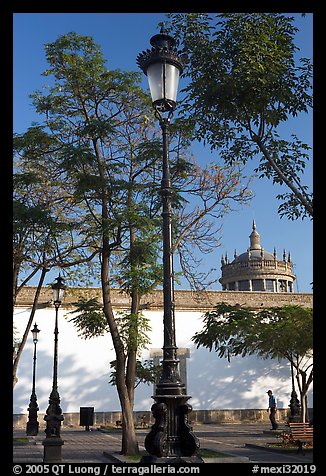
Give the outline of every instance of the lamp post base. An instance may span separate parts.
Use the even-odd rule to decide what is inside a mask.
[[[291,393],[291,398],[289,406],[290,408],[290,415],[288,419],[289,422],[300,422],[300,403],[297,397],[297,392],[293,389]]]
[[[34,383],[33,386],[33,390],[30,399],[30,403],[28,409],[28,420],[26,428],[26,434],[29,436],[36,436],[38,433],[39,428],[38,415],[37,413],[39,409],[37,402],[37,398],[34,389]]]
[[[191,396],[174,394],[166,395],[156,395],[153,397],[156,402],[152,407],[152,413],[155,419],[155,422],[145,440],[145,448],[151,456],[149,458],[151,462],[157,461],[166,462],[194,462],[199,462],[197,455],[200,445],[198,439],[193,432],[188,420],[188,414],[193,408],[186,402]],[[177,388],[175,387],[176,390],[182,390]]]
[[[42,442],[42,443],[44,447],[44,451],[43,462],[46,463],[54,463],[61,462],[62,458],[61,449],[64,442],[60,437],[48,437],[50,438],[45,438]]]
[[[39,427],[39,422],[37,421],[29,421],[27,422],[26,431],[26,435],[29,436],[34,436],[38,435]]]

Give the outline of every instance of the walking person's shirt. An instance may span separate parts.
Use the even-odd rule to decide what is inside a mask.
[[[270,409],[275,408],[276,410],[276,400],[274,395],[270,395],[269,398],[269,408],[272,408]]]

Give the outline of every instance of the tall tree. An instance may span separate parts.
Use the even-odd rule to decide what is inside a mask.
[[[279,215],[294,219],[313,216],[312,195],[302,181],[310,147],[293,134],[290,140],[279,135],[279,128],[289,117],[308,112],[312,106],[312,67],[310,59],[304,58],[296,59],[297,48],[293,40],[298,29],[294,25],[294,17],[278,13],[231,13],[210,15],[203,13],[174,13],[168,15],[170,22],[169,28],[189,58],[184,73],[189,79],[182,104],[182,111],[187,126],[198,140],[204,140],[214,149],[218,149],[223,160],[228,164],[238,160],[245,163],[252,159],[257,159],[256,172],[278,184],[287,186],[288,191],[277,196],[282,202],[278,208]]]
[[[77,227],[72,230],[72,236],[82,241],[89,255],[98,257],[103,303],[84,303],[86,321],[76,319],[77,326],[84,325],[88,334],[110,331],[116,356],[115,379],[123,416],[122,453],[135,454],[138,450],[133,417],[133,405],[138,346],[143,344],[139,298],[161,283],[160,247],[161,207],[158,191],[161,172],[161,135],[155,120],[149,97],[140,88],[140,73],[127,73],[107,70],[100,48],[90,37],[70,33],[45,46],[49,67],[43,75],[52,77],[52,84],[47,93],[39,90],[32,95],[37,112],[44,115],[43,131],[52,138],[47,154],[51,167],[47,169],[50,181],[54,179],[60,194],[71,207],[71,217],[75,206]],[[186,158],[185,147],[188,139],[183,140],[180,136],[171,147],[174,157],[171,164],[175,187],[174,202],[181,218],[185,224],[183,237],[192,236],[196,245],[204,241],[203,227],[209,228],[209,217],[221,216],[229,210],[232,202],[245,203],[250,197],[247,184],[241,184],[241,169],[236,165],[225,169],[212,166],[202,170]],[[117,284],[129,294],[131,299],[130,311],[123,325],[114,311],[111,299],[111,287]],[[191,217],[188,200],[180,193],[187,182],[189,196],[198,197],[196,209]]]
[[[95,44],[92,38],[71,33],[59,37],[56,42],[46,45],[46,53],[49,69],[43,74],[54,77],[54,85],[46,95],[37,91],[33,96],[37,112],[45,114],[45,124],[58,146],[56,170],[60,174],[63,187],[72,190],[71,199],[76,203],[83,203],[85,209],[83,220],[87,223],[93,242],[90,246],[97,250],[100,262],[100,279],[102,291],[102,306],[106,325],[110,331],[116,355],[116,374],[117,388],[122,410],[123,418],[122,453],[127,454],[134,454],[138,452],[133,415],[133,396],[127,381],[125,372],[128,365],[129,354],[125,352],[124,341],[112,306],[110,294],[111,284],[111,266],[117,255],[121,254],[126,244],[128,233],[136,218],[132,216],[128,195],[131,182],[127,178],[129,171],[126,156],[137,167],[137,149],[131,157],[127,129],[138,129],[144,125],[143,115],[149,107],[147,98],[137,84],[139,74],[107,70],[99,46]],[[147,156],[139,167],[148,167],[152,159]],[[132,348],[128,350],[132,359],[134,355]]]
[[[202,346],[215,351],[219,357],[225,357],[230,361],[231,357],[239,355],[243,357],[247,355],[254,355],[266,359],[287,359],[296,371],[297,382],[301,400],[301,420],[306,422],[307,414],[307,395],[309,387],[313,380],[313,365],[312,361],[313,337],[313,314],[312,309],[296,305],[269,308],[259,311],[222,303],[217,305],[215,310],[205,313],[203,330],[195,334],[192,339],[198,346]]]
[[[67,200],[67,191],[63,190],[52,167],[57,147],[52,137],[41,126],[34,126],[23,134],[14,134],[14,171],[13,182],[14,186],[13,209],[13,304],[14,307],[18,294],[32,279],[39,278],[29,318],[21,340],[17,346],[13,364],[13,378],[14,386],[17,381],[17,371],[20,358],[30,331],[35,313],[39,307],[38,300],[47,273],[54,267],[69,267],[89,263],[95,254],[94,250],[89,250],[84,241],[90,242],[84,222],[80,219],[81,207]],[[81,280],[82,273],[78,273]]]

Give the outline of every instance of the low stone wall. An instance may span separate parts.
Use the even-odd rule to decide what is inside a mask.
[[[228,423],[251,422],[260,422],[269,421],[269,413],[264,409],[233,409],[227,410],[199,410],[191,412],[191,418],[193,423]],[[286,421],[288,414],[288,409],[279,409],[278,412],[277,419],[280,421]]]
[[[216,423],[264,422],[269,423],[268,412],[264,409],[226,409],[224,410],[193,410],[189,416],[192,424],[201,423],[205,424]],[[121,412],[94,412],[94,423],[93,427],[110,426],[116,426],[116,422],[121,420]],[[63,427],[78,427],[80,422],[80,414],[75,412],[73,413],[64,413]],[[143,416],[147,426],[154,423],[151,412],[134,412],[136,426],[141,426]],[[14,429],[21,429],[26,428],[28,418],[28,414],[13,414],[13,425]],[[282,422],[287,421],[289,410],[285,408],[283,409],[278,409],[277,416],[277,421]],[[40,429],[45,428],[44,413],[39,413],[38,418]],[[313,410],[309,408],[309,420],[313,415]]]

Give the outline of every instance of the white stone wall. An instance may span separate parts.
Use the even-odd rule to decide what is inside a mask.
[[[190,348],[190,358],[187,358],[187,391],[192,397],[188,402],[197,410],[267,408],[267,397],[266,392],[270,387],[277,397],[279,408],[288,408],[291,390],[291,380],[290,367],[287,361],[265,360],[254,357],[234,358],[229,364],[226,359],[219,359],[215,353],[202,348],[196,349],[191,340],[194,333],[202,328],[201,312],[176,312],[176,336],[178,348]],[[110,369],[109,362],[116,359],[110,335],[86,340],[78,336],[76,329],[68,320],[71,316],[69,310],[60,308],[59,312],[58,369],[58,387],[63,412],[79,412],[80,406],[94,406],[95,411],[120,411],[120,406],[116,388],[108,384]],[[36,381],[36,392],[40,412],[45,412],[52,386],[55,308],[46,308],[36,312],[35,320],[40,330],[37,348]],[[13,392],[14,414],[26,413],[30,398],[32,382],[33,350],[32,334],[31,332],[19,363],[17,376],[18,380]],[[152,327],[150,347],[159,348],[163,346],[163,322],[162,311],[147,310],[144,314],[150,318]],[[136,388],[135,403],[135,411],[148,411],[153,403],[152,397],[153,387],[142,383]],[[30,313],[30,308],[19,308],[15,311],[14,322],[20,336],[22,336]],[[313,406],[311,389],[308,399],[309,408]],[[143,358],[149,358],[150,348],[143,352]]]

